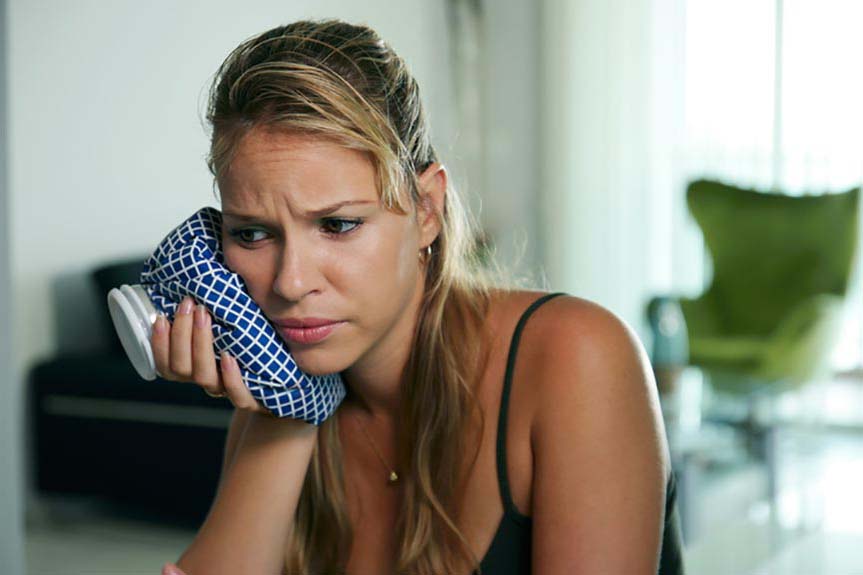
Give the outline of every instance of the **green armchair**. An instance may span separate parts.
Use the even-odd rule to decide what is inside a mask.
[[[714,271],[711,283],[699,297],[656,296],[649,301],[645,309],[653,333],[652,362],[662,392],[664,377],[670,390],[682,366],[699,367],[714,392],[743,399],[744,414],[730,417],[705,414],[715,422],[743,426],[750,449],[767,463],[768,499],[775,503],[777,488],[776,424],[758,416],[759,406],[778,392],[792,389],[829,373],[831,354],[839,335],[846,293],[851,279],[858,231],[858,208],[860,188],[823,195],[791,196],[739,188],[713,181],[697,180],[689,184],[686,194],[687,206],[701,229]]]
[[[828,373],[831,352],[838,336],[846,292],[850,281],[858,230],[859,188],[836,194],[790,196],[743,189],[708,180],[698,180],[689,184],[686,195],[688,207],[701,229],[713,266],[713,281],[700,297],[678,299],[688,335],[688,364],[700,367],[709,377],[713,389],[734,393],[760,391],[776,387],[791,388]],[[648,304],[648,313],[657,306],[653,301]]]

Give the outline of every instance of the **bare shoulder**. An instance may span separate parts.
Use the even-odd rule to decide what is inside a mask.
[[[643,346],[635,331],[621,318],[605,307],[589,300],[569,295],[560,295],[546,302],[531,317],[532,328],[530,336],[523,339],[521,346],[542,352],[528,354],[540,361],[534,367],[546,376],[542,380],[550,382],[546,386],[552,394],[555,381],[569,381],[560,385],[568,387],[580,382],[558,376],[573,373],[578,373],[587,376],[601,376],[611,370],[617,373],[629,371],[625,380],[635,385],[651,385],[650,363]],[[579,387],[592,387],[596,386],[579,385]]]
[[[531,466],[529,489],[530,510],[533,521],[533,572],[575,572],[656,573],[660,549],[669,461],[659,401],[648,357],[636,333],[624,320],[606,308],[587,299],[563,294],[545,300],[523,325],[518,344],[516,386],[523,391],[516,396],[527,427]],[[501,358],[520,317],[547,293],[536,291],[512,291],[499,294],[489,317],[497,352]]]
[[[624,399],[636,394],[649,403],[651,408],[659,408],[650,362],[643,345],[634,330],[621,318],[604,306],[586,299],[566,294],[550,298],[535,309],[523,327],[518,345],[518,360],[532,376],[531,387],[536,409],[542,401],[554,405],[561,396],[579,396],[587,400],[600,401],[618,396]],[[525,289],[494,293],[488,324],[490,333],[497,334],[498,345],[504,351],[519,320],[531,305],[549,293]]]
[[[553,373],[555,369],[571,367],[574,356],[586,356],[590,359],[614,363],[643,360],[643,348],[636,334],[622,319],[606,308],[589,300],[566,294],[561,294],[547,300],[533,312],[524,327],[519,344],[519,358],[525,356],[546,372]],[[492,309],[498,308],[491,317],[499,318],[493,323],[500,328],[511,322],[513,326],[530,306],[549,292],[520,290],[498,293],[493,300]],[[589,367],[579,362],[581,368]]]
[[[534,531],[533,565],[535,572],[573,572],[656,573],[664,515],[665,488],[669,465],[662,418],[650,363],[636,334],[621,318],[600,305],[574,296],[558,296],[545,303],[536,313],[529,333],[526,326],[524,344],[533,348],[531,369],[534,410],[531,415],[530,441],[534,464],[531,490]]]
[[[658,435],[664,435],[658,396],[649,358],[637,334],[624,320],[605,307],[589,300],[569,295],[560,295],[544,303],[533,315],[525,328],[519,354],[524,349],[530,372],[534,374],[533,391],[532,435],[544,431],[543,420],[552,421],[559,417],[561,410],[569,410],[569,416],[578,415],[585,426],[605,421],[605,417],[612,417],[616,425],[611,429],[619,434],[621,442],[650,430],[655,448]]]

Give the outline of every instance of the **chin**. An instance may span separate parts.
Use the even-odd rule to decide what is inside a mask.
[[[343,362],[335,359],[332,352],[322,353],[321,357],[315,358],[313,351],[295,353],[291,352],[293,359],[301,371],[310,376],[323,376],[343,371],[346,367]]]

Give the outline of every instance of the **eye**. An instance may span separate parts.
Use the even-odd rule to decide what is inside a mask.
[[[357,229],[362,223],[362,219],[325,218],[323,221],[322,227],[327,234],[336,236],[345,235]],[[353,225],[348,229],[343,229],[342,225]]]
[[[247,244],[251,244],[258,243],[254,240],[244,234],[251,234],[258,233],[267,234],[262,230],[253,229],[249,228],[244,229],[238,229],[230,230],[229,235],[240,243]]]

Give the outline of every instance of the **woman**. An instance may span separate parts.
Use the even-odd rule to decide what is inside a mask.
[[[221,196],[225,264],[243,278],[251,295],[284,336],[299,367],[311,375],[341,372],[349,393],[334,415],[317,427],[298,420],[274,418],[251,397],[228,356],[217,365],[207,312],[188,303],[172,324],[160,317],[152,341],[157,368],[165,378],[196,383],[212,395],[226,395],[236,407],[227,440],[221,483],[207,519],[177,565],[189,575],[228,573],[467,574],[681,573],[679,535],[667,446],[649,361],[632,329],[603,307],[572,296],[519,289],[482,260],[473,224],[432,147],[417,85],[403,62],[371,29],[330,20],[298,22],[271,30],[241,44],[224,62],[214,82],[207,115],[213,129],[209,163]],[[332,323],[331,328],[300,328],[322,322]]]

